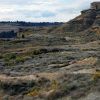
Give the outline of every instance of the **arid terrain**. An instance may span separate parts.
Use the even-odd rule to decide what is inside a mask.
[[[0,42],[0,100],[100,100],[100,71],[96,73],[96,69],[100,70],[100,7],[98,6],[98,8],[91,8],[87,10],[82,11],[81,15],[72,20],[68,22],[63,24],[61,22],[59,25],[41,26],[22,26],[24,25],[19,26],[14,23],[1,23],[0,26],[0,34],[10,34],[10,30],[12,35],[16,33],[13,38],[3,38],[7,36],[1,35]],[[100,3],[98,1],[97,5],[99,5]]]

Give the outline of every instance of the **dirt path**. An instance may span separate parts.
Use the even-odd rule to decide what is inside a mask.
[[[23,81],[31,81],[32,80],[37,81],[42,77],[50,80],[54,80],[65,74],[76,74],[74,75],[81,74],[93,74],[93,70],[91,69],[84,69],[80,70],[71,72],[67,71],[66,72],[66,73],[64,72],[66,71],[62,72],[62,70],[60,73],[60,70],[58,74],[58,72],[50,73],[39,73],[31,75],[23,76],[19,76],[13,77],[5,75],[0,75],[0,81],[6,82],[10,82]]]
[[[0,81],[5,82],[14,82],[15,83],[17,81],[31,81],[32,80],[37,81],[39,79],[34,75],[30,75],[24,76],[20,76],[16,77],[18,76],[14,77],[13,77],[5,75],[0,75]]]

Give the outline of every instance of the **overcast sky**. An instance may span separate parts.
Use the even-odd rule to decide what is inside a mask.
[[[90,3],[94,1],[98,1],[96,0],[0,0],[0,21],[23,21],[40,22],[54,22],[58,21],[61,22],[65,22],[75,17],[75,16],[79,15],[81,10],[86,9],[90,7]]]

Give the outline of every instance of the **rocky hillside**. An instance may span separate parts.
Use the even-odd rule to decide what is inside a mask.
[[[58,27],[52,31],[52,32],[56,33],[55,32],[63,33],[64,32],[79,32],[84,31],[91,28],[92,31],[92,29],[95,30],[100,30],[100,2],[93,2],[95,3],[91,3],[91,5],[90,9],[85,10],[81,11],[81,15],[80,15],[72,20],[66,23],[60,27]],[[100,31],[99,32],[100,34]]]
[[[100,28],[100,19],[99,17],[100,11],[98,8],[100,3],[92,3],[91,5],[91,9],[82,11],[82,14],[74,19],[65,24],[58,27],[59,26],[43,27],[32,27],[24,26],[22,27],[18,26],[19,30],[17,34],[17,37],[15,38],[0,39],[0,100],[100,100]],[[1,33],[6,35],[7,37],[7,34],[15,34],[14,31],[12,31]],[[5,27],[0,26],[0,29],[4,29],[5,32],[6,28],[6,24]],[[8,26],[7,25],[7,30],[9,30]],[[55,32],[56,33],[51,33],[51,32]],[[62,34],[57,34],[60,33]]]

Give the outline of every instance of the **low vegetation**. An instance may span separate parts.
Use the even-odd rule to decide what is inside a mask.
[[[14,53],[9,53],[11,54],[5,54],[3,58],[5,62],[5,65],[10,66],[20,63],[24,63],[28,58],[29,60],[29,57],[24,55],[18,55]]]
[[[100,94],[100,71],[98,70],[93,70],[95,69],[99,69],[100,65],[100,36],[98,14],[99,14],[98,10],[95,11],[91,9],[87,10],[83,11],[82,10],[81,15],[70,21],[61,25],[63,23],[38,23],[16,22],[0,22],[0,35],[2,35],[3,34],[5,38],[0,39],[0,100],[82,100],[86,100],[88,94],[92,93],[93,94],[95,92]],[[92,96],[90,94],[89,100],[91,100]],[[94,99],[97,99],[95,95]],[[97,14],[93,13],[96,12]],[[13,31],[10,30],[13,29]],[[99,97],[98,100],[100,100]]]

